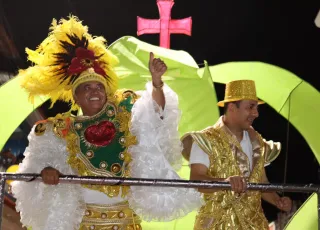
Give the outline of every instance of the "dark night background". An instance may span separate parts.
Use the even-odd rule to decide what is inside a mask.
[[[172,18],[177,19],[192,16],[193,24],[191,37],[184,35],[171,35],[171,48],[177,50],[186,50],[201,66],[205,59],[211,65],[234,61],[259,61],[269,63],[289,70],[318,89],[320,89],[319,78],[320,28],[315,27],[314,20],[320,8],[320,2],[313,0],[304,1],[270,0],[226,0],[222,1],[212,0],[193,1],[189,0],[176,0],[172,10]],[[15,0],[0,0],[0,70],[16,74],[17,68],[26,68],[29,64],[23,49],[27,47],[34,49],[47,35],[52,18],[60,19],[72,13],[80,18],[88,26],[91,34],[104,36],[110,44],[119,38],[126,35],[136,36],[137,25],[136,16],[155,19],[159,17],[156,0],[118,0],[114,1],[90,0],[61,0],[49,1],[31,0],[27,1]],[[282,142],[283,146],[282,153],[272,165],[267,167],[267,173],[270,181],[276,183],[318,183],[318,164],[312,152],[302,136],[283,117],[279,115],[268,105],[260,106],[260,117],[255,123],[255,127],[265,138]],[[64,112],[69,108],[64,104],[60,103],[51,110],[47,109],[49,104],[45,103],[40,110],[47,116],[52,116],[59,112]],[[137,38],[155,45],[159,45],[159,35],[142,35]],[[269,205],[263,204],[269,220],[276,218],[277,210]],[[215,84],[219,101],[224,98],[224,85]],[[285,194],[295,199],[305,200],[308,194]],[[287,158],[287,168],[284,166]]]

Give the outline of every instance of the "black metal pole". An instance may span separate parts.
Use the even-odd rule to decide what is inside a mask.
[[[317,196],[317,202],[318,200],[317,204],[318,212],[317,211],[318,215],[318,230],[320,230],[320,194],[318,191]]]
[[[64,175],[59,177],[59,183],[87,184],[104,185],[116,185],[139,186],[173,187],[196,188],[213,188],[225,190],[231,190],[231,185],[226,182],[200,181],[180,180],[152,179],[134,178],[110,177],[103,177],[89,176],[83,177],[71,175]],[[305,185],[279,184],[268,184],[248,183],[247,188],[249,190],[258,190],[263,192],[272,191],[288,192],[311,193],[317,193],[318,197],[318,229],[320,230],[320,185],[309,184]],[[42,177],[38,174],[29,174],[7,173],[0,173],[0,230],[1,230],[2,215],[2,211],[4,200],[5,188],[5,184],[6,180],[21,181],[31,182],[32,181],[42,181]]]
[[[145,186],[168,187],[173,187],[196,188],[218,188],[227,190],[231,189],[231,185],[227,182],[223,182],[187,180],[178,180],[156,179],[131,178],[113,177],[109,177],[87,176],[83,177],[71,175],[64,175],[59,177],[59,182],[62,183],[87,184],[104,185],[116,185],[139,186]],[[320,185],[316,185],[310,184],[306,185],[278,184],[264,184],[248,183],[247,188],[249,190],[272,191],[292,192],[307,193],[314,193],[312,192],[320,193]],[[0,173],[0,177],[8,180],[25,181],[29,182],[34,181],[42,181],[41,175],[37,174],[26,174],[4,173]]]
[[[2,229],[2,223],[3,207],[4,203],[5,189],[6,178],[5,177],[1,177],[0,180],[0,229]]]

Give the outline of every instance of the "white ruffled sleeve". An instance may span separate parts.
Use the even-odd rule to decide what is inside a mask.
[[[138,144],[130,147],[130,151],[132,158],[130,165],[131,176],[135,178],[177,179],[181,179],[175,171],[181,166],[182,158],[181,152],[182,146],[179,138],[178,127],[180,116],[180,111],[178,107],[178,96],[165,84],[163,88],[166,102],[163,112],[159,106],[152,100],[152,85],[150,82],[146,84],[147,90],[142,93],[141,97],[134,105],[132,111],[132,116],[131,133],[137,137]],[[181,217],[198,208],[202,205],[201,195],[197,190],[193,189],[165,187],[131,186],[131,191],[128,198],[131,208],[146,221],[169,221]]]
[[[83,204],[80,185],[70,184],[47,185],[41,182],[20,182],[16,181],[12,183],[12,190],[13,194],[16,199],[16,209],[20,214],[23,225],[28,227],[32,227],[32,230],[65,230],[67,229],[74,230],[78,229],[85,211],[85,207]],[[18,173],[40,173],[43,168],[50,166],[58,170],[63,174],[69,175],[74,174],[71,168],[67,163],[67,154],[65,141],[56,137],[52,131],[52,127],[50,123],[46,123],[46,132],[41,136],[36,136],[34,132],[34,126],[28,137],[29,141],[29,145],[24,154],[25,158],[19,166]]]

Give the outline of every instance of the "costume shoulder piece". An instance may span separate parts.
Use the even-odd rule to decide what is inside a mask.
[[[67,114],[59,114],[55,116],[57,117],[51,117],[46,120],[38,121],[35,125],[34,132],[36,136],[42,136],[45,132],[50,131],[52,131],[56,136],[60,138],[64,138],[67,134],[69,132],[71,121],[72,123],[72,118],[69,113],[65,113]]]
[[[50,118],[48,118],[48,122],[50,122],[52,126],[52,130],[57,137],[61,138],[65,138],[70,130],[71,124],[73,120],[73,118],[70,113],[66,113],[64,114],[59,114],[54,117]]]
[[[140,96],[136,94],[133,90],[127,89],[120,89],[115,92],[114,97],[115,103],[119,104],[119,106],[126,106],[131,112],[132,105],[138,100]]]
[[[36,136],[40,136],[44,135],[44,134],[48,129],[48,120],[43,120],[39,121],[35,124],[34,133]]]
[[[250,136],[251,136],[253,132],[255,134],[257,138],[257,143],[258,141],[261,148],[262,146],[265,162],[265,166],[269,165],[272,162],[278,157],[281,151],[281,147],[282,147],[280,142],[275,142],[271,140],[268,141],[262,137],[260,133],[255,130],[251,127],[250,131],[249,129],[248,131]],[[253,147],[254,149],[254,146]]]
[[[269,165],[272,162],[278,157],[281,151],[281,147],[282,147],[280,142],[275,142],[271,140],[267,141],[264,138],[263,140],[265,151],[265,166]]]
[[[212,147],[211,140],[215,139],[216,140],[220,139],[220,130],[215,128],[211,126],[203,130],[199,131],[194,131],[186,133],[181,139],[183,144],[183,148],[182,153],[185,159],[189,161],[191,149],[193,142],[196,142],[201,149],[209,155],[212,151]]]

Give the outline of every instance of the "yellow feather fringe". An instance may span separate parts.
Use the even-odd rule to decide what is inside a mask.
[[[22,76],[21,86],[29,92],[29,97],[32,102],[35,96],[42,95],[49,96],[52,102],[51,106],[58,100],[60,100],[71,103],[71,110],[79,109],[78,108],[73,99],[71,77],[70,75],[66,81],[62,82],[60,78],[66,74],[59,72],[65,63],[62,63],[58,65],[53,65],[56,61],[55,53],[66,53],[65,49],[61,46],[61,42],[65,41],[69,43],[72,43],[67,35],[77,36],[80,40],[84,36],[88,41],[88,48],[86,49],[93,51],[96,57],[101,57],[97,60],[101,63],[100,67],[104,69],[110,80],[108,81],[106,90],[109,95],[114,93],[118,86],[118,77],[112,68],[118,63],[118,59],[107,49],[106,40],[102,37],[92,37],[88,32],[88,27],[83,25],[76,16],[69,16],[68,20],[62,18],[57,24],[57,20],[53,19],[52,23],[49,29],[49,36],[34,50],[26,48],[26,52],[30,61],[34,63],[34,65],[25,70],[20,70],[18,74]]]

